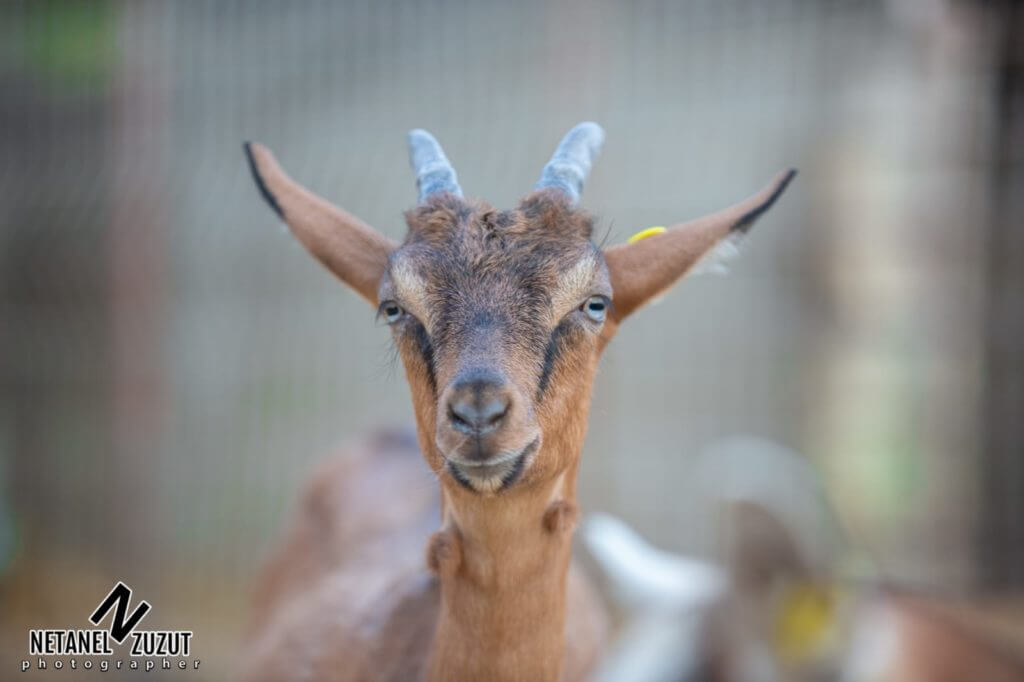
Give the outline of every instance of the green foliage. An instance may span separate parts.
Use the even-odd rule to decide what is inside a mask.
[[[23,38],[24,62],[26,70],[50,81],[50,85],[75,94],[92,93],[106,84],[113,70],[116,54],[115,10],[108,1],[90,2],[29,2],[22,18],[24,27]]]

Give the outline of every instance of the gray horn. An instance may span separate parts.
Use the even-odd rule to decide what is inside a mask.
[[[419,203],[422,204],[435,194],[448,193],[461,198],[463,194],[458,184],[456,173],[436,139],[427,130],[415,129],[408,133],[408,143],[410,163],[416,175],[419,192]]]
[[[594,159],[599,152],[604,140],[604,131],[598,124],[591,122],[582,122],[570,130],[564,137],[550,160],[544,168],[535,189],[554,188],[563,192],[574,206],[578,203],[583,184],[589,173]]]

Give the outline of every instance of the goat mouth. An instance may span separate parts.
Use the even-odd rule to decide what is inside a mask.
[[[537,450],[541,438],[537,436],[534,440],[522,449],[519,453],[499,458],[497,461],[469,462],[446,459],[446,467],[454,479],[465,488],[474,492],[495,493],[512,486],[521,476],[531,455]]]

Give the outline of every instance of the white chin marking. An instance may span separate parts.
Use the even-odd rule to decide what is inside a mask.
[[[539,435],[519,453],[505,453],[494,462],[487,464],[468,464],[449,459],[447,463],[448,472],[462,485],[482,493],[493,493],[513,484],[520,478],[524,470],[532,460],[539,445]]]
[[[503,477],[499,476],[494,476],[487,478],[478,478],[467,475],[467,477],[474,488],[480,492],[485,493],[493,493],[498,491],[503,486]]]
[[[456,480],[477,492],[484,493],[495,493],[504,487],[506,481],[512,473],[517,465],[517,459],[512,459],[492,465],[474,466],[450,462],[449,467]]]
[[[493,493],[502,488],[505,480],[515,465],[514,460],[489,466],[477,466],[455,465],[460,475],[474,490],[484,493]]]

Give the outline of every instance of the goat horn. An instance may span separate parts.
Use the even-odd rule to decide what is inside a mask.
[[[410,163],[416,175],[420,204],[425,203],[431,196],[441,193],[448,193],[458,197],[463,196],[455,171],[437,140],[427,131],[420,129],[413,129],[407,135]]]
[[[589,173],[594,159],[599,152],[604,140],[604,131],[598,124],[591,122],[582,122],[570,130],[561,141],[550,160],[544,167],[539,181],[534,189],[554,188],[563,192],[573,205],[578,204],[583,184]]]

